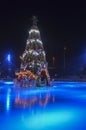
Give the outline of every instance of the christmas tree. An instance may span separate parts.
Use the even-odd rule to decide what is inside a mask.
[[[34,16],[32,20],[33,20],[33,23],[31,29],[30,29],[28,38],[27,38],[25,50],[22,55],[23,56],[20,56],[21,61],[20,72],[15,74],[18,75],[18,78],[22,76],[23,78],[25,75],[26,79],[28,77],[32,80],[34,79],[38,81],[39,81],[40,78],[40,81],[43,81],[45,78],[48,85],[49,74],[48,71],[48,65],[46,61],[46,54],[44,50],[43,43],[41,39],[40,32],[38,28],[37,23],[38,21],[36,17]]]

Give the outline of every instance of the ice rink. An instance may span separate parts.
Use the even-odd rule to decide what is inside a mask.
[[[64,82],[60,81],[54,82],[53,86],[51,87],[45,86],[47,87],[35,88],[19,88],[14,86],[13,83],[14,82],[7,82],[1,81],[0,84],[0,130],[85,130],[86,128],[86,82]]]

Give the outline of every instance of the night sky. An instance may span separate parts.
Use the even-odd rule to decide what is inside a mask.
[[[79,65],[81,58],[80,60],[79,56],[82,58],[81,56],[86,47],[86,14],[85,3],[77,1],[75,3],[75,1],[71,3],[70,1],[53,2],[47,1],[32,1],[32,2],[28,0],[29,1],[21,0],[23,1],[17,0],[13,1],[3,0],[4,1],[0,3],[0,51],[1,59],[0,57],[1,63],[4,58],[6,54],[10,52],[13,55],[15,64],[17,64],[19,60],[19,57],[23,52],[25,48],[28,32],[32,24],[32,23],[31,19],[33,15],[37,16],[39,21],[38,24],[45,50],[47,54],[47,59],[49,63],[49,66],[52,66],[52,58],[54,55],[55,59],[55,66],[59,69],[63,68],[64,56],[64,46],[68,47],[67,48],[66,53],[66,62],[70,69],[75,67],[75,68]]]

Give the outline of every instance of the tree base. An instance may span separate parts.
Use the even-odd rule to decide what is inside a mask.
[[[15,79],[14,81],[14,85],[18,87],[27,87],[25,88],[29,87],[33,87],[32,88],[36,87],[40,87],[51,86],[52,82],[50,80],[46,79],[42,80],[44,81],[38,80],[24,80],[26,79],[22,80]]]

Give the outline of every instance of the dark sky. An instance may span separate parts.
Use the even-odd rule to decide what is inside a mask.
[[[86,46],[86,14],[85,3],[81,1],[76,1],[72,2],[68,1],[55,2],[45,1],[29,1],[17,0],[13,1],[3,0],[3,2],[0,2],[0,52],[1,58],[5,58],[4,57],[8,52],[12,52],[17,62],[19,60],[19,56],[24,50],[26,44],[26,40],[28,35],[28,31],[30,28],[32,24],[31,23],[31,18],[34,14],[35,15],[37,16],[39,21],[38,24],[39,29],[40,29],[42,41],[43,41],[45,50],[46,50],[48,60],[50,65],[52,64],[52,57],[55,56],[56,62],[56,66],[61,66],[63,63],[63,57],[64,53],[63,49],[65,45],[68,48],[66,53],[68,62],[70,62],[70,58],[73,61],[75,57],[79,56],[82,52],[83,50]]]

